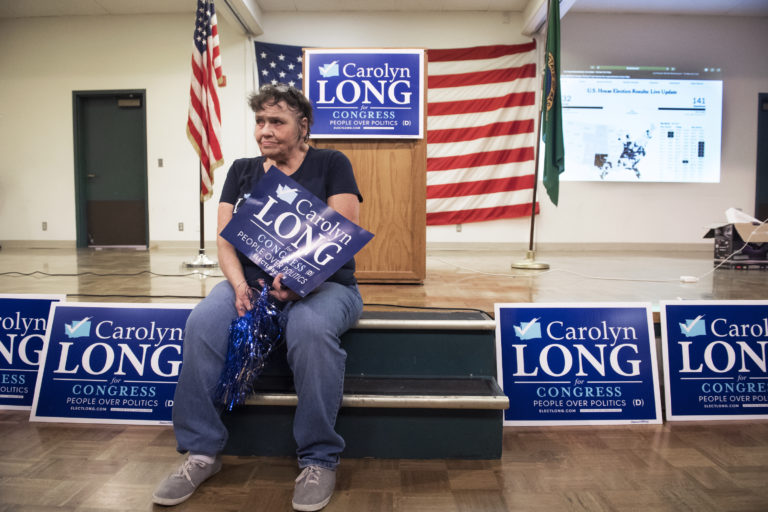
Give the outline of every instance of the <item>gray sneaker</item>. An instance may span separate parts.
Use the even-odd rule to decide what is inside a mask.
[[[216,457],[215,461],[209,464],[197,459],[193,459],[187,458],[175,473],[166,478],[155,490],[153,496],[153,502],[157,504],[169,506],[181,503],[188,499],[203,482],[220,471],[222,464],[220,457]]]
[[[307,466],[300,474],[296,480],[292,505],[295,510],[309,512],[318,511],[325,507],[329,502],[331,498],[335,487],[336,475],[335,471],[317,466]]]

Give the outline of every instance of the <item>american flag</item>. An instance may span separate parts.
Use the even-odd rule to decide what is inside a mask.
[[[484,46],[471,48],[428,50],[427,191],[427,225],[457,224],[518,217],[530,215],[534,180],[534,161],[536,102],[536,50],[535,41],[526,44]],[[260,83],[290,83],[301,90],[301,47],[256,42],[256,58]]]
[[[201,202],[209,199],[213,192],[213,171],[224,163],[220,144],[221,136],[221,120],[220,107],[217,92],[217,85],[224,85],[225,79],[222,73],[216,14],[212,0],[198,0],[197,5],[195,29],[193,41],[192,64],[192,76],[190,90],[190,103],[187,130],[188,137],[200,158],[201,166]]]
[[[486,221],[530,215],[535,167],[534,155],[535,135],[536,47],[534,41],[525,44],[485,46],[469,48],[428,50],[427,190],[427,225],[444,225]]]

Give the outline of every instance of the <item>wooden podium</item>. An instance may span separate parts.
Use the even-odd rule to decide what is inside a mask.
[[[303,64],[305,93],[312,102],[312,93],[317,93],[318,103],[330,109],[336,98],[329,99],[326,95],[356,92],[353,98],[342,99],[345,108],[357,109],[356,101],[367,110],[372,99],[380,109],[384,104],[384,82],[397,79],[396,83],[408,82],[413,75],[421,78],[421,129],[416,132],[422,138],[412,138],[413,132],[403,137],[356,137],[364,132],[359,130],[347,136],[333,137],[344,132],[329,130],[312,141],[316,148],[329,148],[341,151],[350,159],[363,200],[360,221],[361,226],[376,235],[356,256],[356,278],[362,283],[404,283],[423,284],[426,272],[426,175],[427,153],[426,131],[427,113],[427,56],[424,50],[414,50],[418,55],[418,71],[411,74],[408,61],[398,60],[390,67],[389,57],[401,50],[412,57],[416,55],[413,49],[304,49]],[[387,57],[383,65],[380,59],[364,59],[378,53]],[[311,85],[323,81],[322,93]],[[410,128],[418,121],[418,116],[408,120]],[[344,81],[335,85],[342,70]],[[391,87],[389,99],[394,99],[395,89]],[[365,85],[354,83],[359,78]],[[365,101],[360,103],[361,94]]]
[[[382,139],[376,140],[320,139],[311,142],[316,148],[332,148],[343,152],[351,161],[359,188],[364,200],[361,206],[361,226],[374,234],[374,238],[355,257],[357,266],[356,277],[362,283],[403,283],[422,284],[426,273],[426,138],[420,139]]]

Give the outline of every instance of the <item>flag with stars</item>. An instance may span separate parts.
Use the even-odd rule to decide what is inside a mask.
[[[197,5],[195,29],[193,37],[192,68],[192,76],[190,88],[190,103],[187,127],[187,135],[200,159],[201,180],[200,185],[201,202],[211,198],[213,191],[213,171],[224,163],[221,148],[221,117],[217,86],[226,84],[222,72],[217,23],[213,0],[198,0]]]
[[[274,85],[280,83],[287,84],[301,90],[303,82],[302,47],[287,45],[273,44],[256,41],[255,48],[258,77],[260,86],[270,83]]]

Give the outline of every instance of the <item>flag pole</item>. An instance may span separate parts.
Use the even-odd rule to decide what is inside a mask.
[[[222,87],[226,85],[226,76],[222,74],[217,22],[213,0],[197,0],[197,6],[192,57],[192,82],[190,88],[190,105],[187,123],[187,134],[199,157],[198,181],[199,185],[199,225],[200,239],[198,255],[190,262],[185,262],[184,267],[201,268],[218,268],[218,263],[205,255],[204,212],[204,201],[212,193],[213,171],[223,163],[220,144],[220,109],[216,88],[217,84]]]
[[[543,112],[543,102],[540,98],[539,105],[539,113],[536,134],[536,144],[534,174],[534,180],[531,207],[531,216],[529,240],[528,248],[525,259],[511,264],[511,269],[538,270],[545,270],[550,268],[549,264],[544,262],[536,261],[535,257],[534,242],[536,207],[536,201],[538,185],[539,169],[539,159],[541,143],[541,128]],[[541,82],[539,90],[543,93],[545,82],[545,76],[546,70],[542,66],[541,75]],[[549,20],[550,0],[547,0],[547,14],[546,19]]]
[[[200,234],[198,255],[191,261],[184,264],[186,268],[218,268],[218,263],[214,260],[210,259],[205,252],[204,218],[204,207],[202,178],[200,179],[199,212]],[[202,163],[199,163],[199,167],[201,175],[203,171]]]
[[[540,135],[541,111],[540,109],[539,124],[537,131],[536,157],[533,190],[533,196],[531,204],[531,218],[530,227],[529,244],[525,259],[511,264],[511,268],[515,269],[538,270],[545,270],[550,268],[550,264],[535,260],[534,240],[536,205],[536,198],[538,185],[539,163]]]

